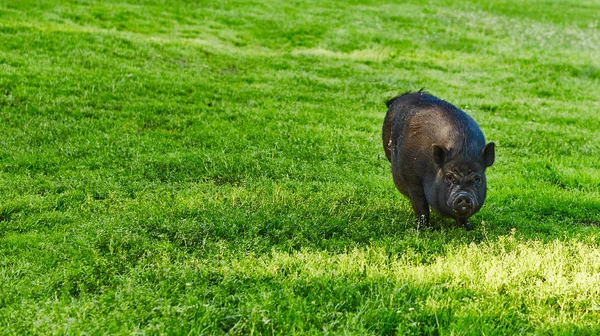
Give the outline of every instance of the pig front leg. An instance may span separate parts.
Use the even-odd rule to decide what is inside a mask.
[[[429,204],[428,204],[424,194],[422,191],[414,191],[409,193],[409,197],[412,205],[413,210],[416,216],[417,230],[423,229],[429,226],[429,217],[430,215]]]
[[[468,231],[472,230],[472,228],[468,222],[468,219],[456,219],[456,222],[458,226],[464,226],[465,230]]]

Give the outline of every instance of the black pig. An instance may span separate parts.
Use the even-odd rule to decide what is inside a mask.
[[[417,217],[417,228],[429,226],[429,206],[444,216],[454,218],[458,225],[464,225],[465,229],[470,230],[468,219],[481,208],[486,197],[486,182],[485,169],[493,164],[495,157],[495,144],[491,142],[487,144],[477,123],[463,111],[449,103],[422,91],[416,92],[406,92],[387,101],[388,110],[383,125],[383,144],[386,155],[391,164],[393,179],[398,190],[410,199],[414,211]]]

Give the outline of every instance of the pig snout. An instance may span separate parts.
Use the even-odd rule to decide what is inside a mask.
[[[474,213],[475,205],[475,199],[471,194],[464,192],[460,192],[452,202],[452,207],[453,211],[462,216],[469,216]]]

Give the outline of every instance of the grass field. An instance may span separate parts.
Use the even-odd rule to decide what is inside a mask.
[[[600,3],[593,1],[331,1],[70,1],[0,1],[0,334],[428,334],[433,335],[600,334]],[[467,111],[478,121],[487,139],[497,144],[495,165],[488,169],[488,198],[482,210],[471,219],[475,229],[469,233],[437,215],[431,231],[417,232],[409,202],[395,189],[380,139],[386,99],[403,91],[423,88]]]

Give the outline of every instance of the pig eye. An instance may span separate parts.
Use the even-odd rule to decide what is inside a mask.
[[[476,184],[480,184],[481,182],[481,178],[477,177],[477,179],[476,177],[474,181]]]
[[[448,174],[446,175],[445,176],[445,182],[449,184],[454,184],[456,181],[455,177],[453,176],[455,175]]]

